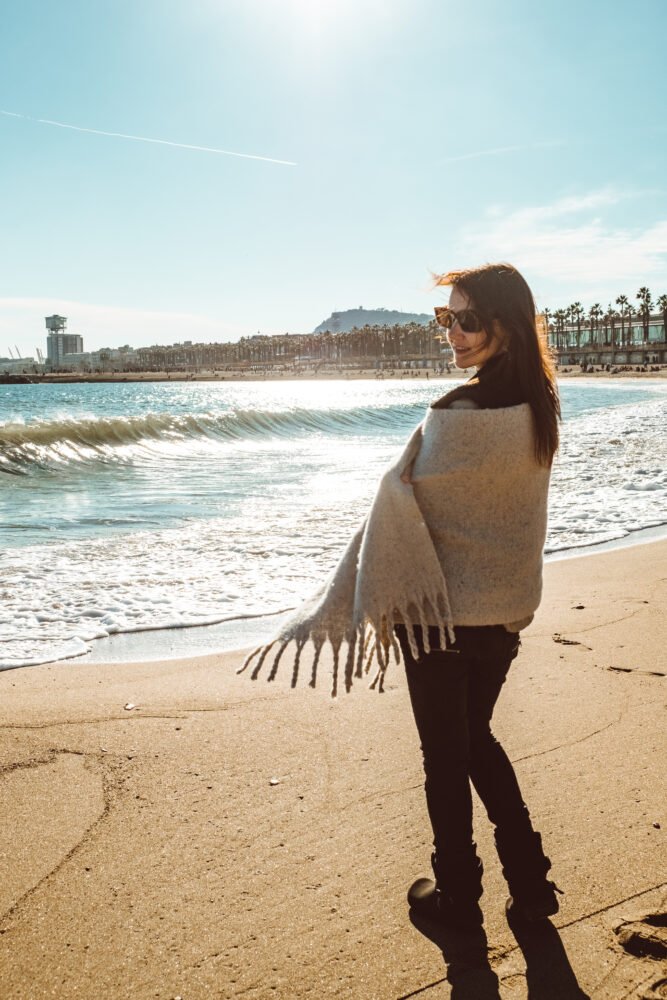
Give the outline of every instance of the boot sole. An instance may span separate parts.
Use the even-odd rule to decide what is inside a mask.
[[[511,895],[506,901],[505,910],[507,918],[509,922],[518,922],[528,924],[533,924],[541,922],[558,913],[559,909],[559,904],[557,899],[546,901],[541,905],[538,904],[521,906],[515,902]]]

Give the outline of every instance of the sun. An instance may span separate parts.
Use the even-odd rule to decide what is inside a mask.
[[[286,22],[291,22],[291,27],[306,36],[321,38],[329,34],[359,30],[363,27],[368,28],[379,19],[385,20],[387,15],[387,5],[377,0],[260,0],[260,5],[277,8]]]

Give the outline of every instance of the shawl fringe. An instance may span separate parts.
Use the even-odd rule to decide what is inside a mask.
[[[421,626],[423,647],[426,652],[430,651],[429,624],[437,621],[440,649],[456,641],[446,590],[437,593],[423,593],[418,602],[412,598],[402,606],[367,619],[341,637],[339,633],[328,633],[324,636],[314,628],[300,629],[298,618],[284,626],[277,638],[253,650],[236,671],[240,675],[255,662],[250,677],[257,681],[268,659],[270,664],[266,678],[269,682],[275,680],[282,657],[292,643],[296,647],[292,666],[291,687],[295,688],[298,683],[303,649],[310,643],[314,646],[314,654],[310,670],[309,686],[315,689],[318,667],[323,649],[329,643],[333,657],[332,697],[337,697],[342,666],[344,688],[349,694],[355,679],[360,680],[369,675],[369,687],[383,693],[385,676],[393,652],[395,663],[400,662],[400,649],[394,630],[396,625],[404,625],[412,654],[417,657],[419,653],[415,631],[417,625]],[[344,664],[341,653],[346,646]],[[370,673],[375,662],[375,672]]]
[[[291,671],[291,687],[297,686],[305,645],[314,645],[309,685],[315,687],[323,648],[329,644],[333,655],[332,696],[337,697],[340,685],[349,693],[355,681],[370,677],[370,687],[382,692],[391,655],[399,662],[400,652],[394,629],[399,624],[405,627],[412,655],[419,657],[415,628],[420,625],[423,648],[430,652],[429,627],[438,628],[440,649],[455,641],[454,622],[443,564],[454,574],[457,620],[462,624],[514,621],[536,609],[541,591],[541,555],[546,527],[546,506],[549,472],[535,463],[532,450],[533,424],[530,406],[523,404],[503,409],[432,409],[413,433],[401,455],[383,472],[367,517],[353,535],[328,581],[292,615],[272,640],[252,651],[237,672],[250,669],[254,681],[265,668],[267,681],[274,681],[289,644],[296,645]],[[489,582],[489,553],[507,577],[504,586]],[[443,524],[450,533],[446,560],[442,552]],[[466,585],[462,597],[460,572],[465,568]],[[473,565],[475,551],[483,551],[484,559]]]

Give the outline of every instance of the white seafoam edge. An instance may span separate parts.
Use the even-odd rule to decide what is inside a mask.
[[[281,624],[282,614],[251,616],[256,630],[258,625],[262,631],[247,632],[247,619],[234,618],[220,624],[219,628],[214,625],[189,627],[186,634],[178,629],[161,629],[151,633],[150,639],[145,632],[113,636],[94,641],[91,648],[84,652],[84,662],[98,663],[121,662],[140,662],[169,659],[178,659],[198,653],[219,653],[245,649],[273,635]],[[667,538],[667,524],[633,532],[623,538],[569,550],[560,550],[545,556],[546,563],[565,559],[589,557],[619,548],[647,544]]]
[[[310,521],[304,524],[304,508],[282,514],[267,537],[262,559],[252,560],[263,516],[270,526],[272,498],[268,498],[263,511],[256,507],[254,538],[242,512],[237,522],[205,522],[179,532],[177,546],[173,532],[137,533],[118,538],[62,543],[46,567],[44,547],[13,549],[11,568],[5,552],[0,633],[5,652],[0,669],[84,656],[101,663],[113,650],[126,648],[122,660],[181,655],[201,643],[207,651],[251,645],[262,638],[262,620],[269,633],[276,624],[265,611],[296,604],[311,591],[335,561],[341,542],[362,516],[366,502],[356,485],[340,476],[332,502],[331,482],[322,480],[306,499]],[[550,506],[551,542],[565,546],[547,558],[570,558],[641,541],[667,514],[667,464],[664,453],[665,402],[661,399],[586,413],[568,422],[562,450],[554,469]],[[151,632],[150,640],[122,640],[121,634]],[[183,562],[181,547],[186,545],[190,565]],[[242,621],[250,614],[256,619],[252,628]]]

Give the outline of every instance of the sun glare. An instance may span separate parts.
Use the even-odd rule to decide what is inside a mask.
[[[260,6],[265,5],[279,9],[286,22],[291,22],[291,26],[307,36],[319,37],[332,32],[348,32],[372,24],[380,19],[387,20],[387,6],[378,0],[260,0]]]

